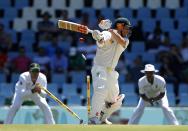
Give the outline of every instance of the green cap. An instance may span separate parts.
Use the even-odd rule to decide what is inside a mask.
[[[40,65],[36,63],[32,63],[30,66],[29,70],[32,72],[40,72]]]

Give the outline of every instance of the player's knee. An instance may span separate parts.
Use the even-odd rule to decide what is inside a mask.
[[[122,102],[125,97],[125,94],[120,94],[118,97],[118,101],[121,101]]]
[[[126,95],[122,94],[118,96],[117,101],[113,104],[112,105],[112,106],[116,106],[116,107],[120,108],[122,104],[122,102],[125,96]]]
[[[122,104],[123,99],[124,101],[125,94],[122,94],[118,96],[117,101],[117,105],[118,103],[120,107]]]

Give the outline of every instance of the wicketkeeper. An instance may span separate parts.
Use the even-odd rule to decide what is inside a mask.
[[[50,108],[47,103],[45,98],[46,94],[41,88],[36,85],[39,84],[45,88],[47,88],[47,81],[46,76],[42,73],[40,72],[40,68],[39,64],[35,63],[32,63],[30,66],[29,71],[25,72],[20,75],[19,80],[16,84],[15,89],[15,93],[13,99],[12,104],[9,111],[6,119],[4,123],[7,124],[11,124],[13,123],[13,119],[17,112],[21,106],[24,100],[29,99],[33,100],[34,101],[36,105],[38,105],[43,112],[45,117],[45,123],[48,124],[55,124],[55,122]]]
[[[111,114],[120,108],[122,104],[122,100],[124,99],[124,94],[119,95],[119,88],[118,79],[119,75],[117,71],[115,71],[119,58],[122,53],[127,47],[129,45],[129,41],[128,37],[130,36],[131,30],[131,26],[130,21],[126,18],[119,18],[115,20],[114,27],[113,29],[109,29],[106,31],[101,32],[97,30],[94,30],[92,34],[93,37],[96,41],[97,46],[97,50],[96,55],[94,59],[94,64],[91,70],[92,74],[94,93],[92,97],[91,107],[91,111],[89,121],[90,124],[99,124],[103,123],[108,124],[112,124],[106,119],[109,118]]]

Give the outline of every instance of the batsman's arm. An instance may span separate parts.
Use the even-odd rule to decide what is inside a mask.
[[[110,29],[109,28],[109,33],[110,31],[112,35],[112,39],[114,39],[118,42],[117,43],[121,45],[125,48],[127,47],[127,40],[126,40],[119,34],[118,33],[116,30]]]
[[[103,47],[106,43],[107,41],[111,41],[111,33],[108,31],[103,31],[101,32],[97,30],[94,30],[92,34],[93,39],[97,40],[96,41],[97,46],[99,47]]]

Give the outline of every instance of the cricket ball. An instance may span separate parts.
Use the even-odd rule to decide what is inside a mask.
[[[79,38],[80,43],[81,42],[84,42],[85,40],[85,39],[81,37],[82,38]]]

